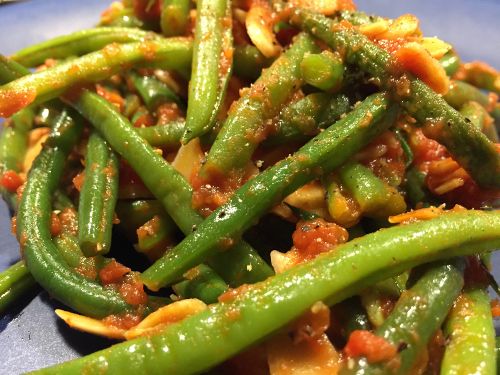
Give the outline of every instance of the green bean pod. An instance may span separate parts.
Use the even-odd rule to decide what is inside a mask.
[[[186,127],[181,143],[187,143],[191,140],[204,134],[211,130],[215,123],[226,94],[226,90],[232,71],[233,59],[232,18],[230,0],[197,0],[197,18],[193,48],[191,79],[189,83],[188,104],[186,119]]]
[[[135,131],[146,141],[153,147],[160,147],[169,150],[173,150],[179,148],[181,144],[180,140],[185,129],[185,121],[174,121],[166,124],[161,124],[153,126],[140,128],[135,128]]]
[[[190,1],[188,0],[163,0],[163,4],[161,12],[160,22],[162,34],[169,37],[185,35],[189,19]]]
[[[184,234],[191,234],[203,222],[203,218],[192,208],[192,188],[182,175],[172,167],[143,139],[136,132],[129,122],[114,109],[113,105],[101,97],[88,91],[83,91],[73,104],[77,109],[103,136],[115,151],[121,155],[136,171],[146,186],[161,203],[167,212]],[[228,245],[234,245],[229,251],[225,251],[224,257],[217,256],[210,260],[209,265],[232,286],[259,281],[271,275],[272,270],[250,245],[240,240],[237,244],[225,242],[220,244],[220,250],[229,250]],[[188,259],[192,266],[184,270],[178,275],[180,280],[182,273],[202,262],[196,263],[196,259]]]
[[[444,69],[446,72],[448,76],[453,76],[458,70],[460,66],[461,61],[460,58],[457,53],[453,50],[447,52],[439,61],[441,65]]]
[[[215,272],[205,265],[201,264],[188,272],[190,278],[172,286],[173,289],[177,295],[183,298],[197,298],[208,304],[216,303],[219,296],[225,292],[228,288],[226,283]]]
[[[378,374],[391,373],[404,375],[411,372],[428,342],[444,321],[456,298],[459,294],[463,285],[462,272],[453,265],[446,264],[433,267],[420,278],[415,285],[402,295],[391,313],[384,322],[376,331],[376,335],[383,338],[389,343],[397,347],[404,346],[398,353],[399,359],[399,365],[395,370],[390,362],[370,363],[363,357],[358,358],[353,366],[350,362],[340,374]]]
[[[493,142],[498,143],[499,140],[497,131],[495,126],[494,121],[488,113],[486,109],[478,103],[474,101],[471,101],[464,104],[460,110],[460,113],[466,118],[475,126],[479,129]]]
[[[111,27],[99,27],[95,28],[82,30],[66,35],[56,37],[20,50],[10,56],[12,60],[17,62],[27,67],[34,67],[44,63],[46,59],[50,58],[55,59],[64,59],[73,56],[78,56],[99,50],[109,44],[114,43],[121,43],[138,42],[143,40],[147,37],[154,37],[154,34],[135,28]]]
[[[5,84],[30,73],[30,71],[26,68],[20,64],[0,54],[0,84]]]
[[[17,79],[0,87],[0,117],[7,117],[31,103],[40,103],[56,97],[63,93],[73,85],[103,80],[133,65],[156,67],[185,71],[190,64],[192,51],[192,42],[186,38],[171,38],[169,39],[155,39],[123,44],[111,44],[98,51],[92,52],[83,56],[34,73]]]
[[[340,26],[333,21],[319,14],[304,9],[296,9],[291,18],[291,23],[310,32],[336,50],[344,51],[344,59],[347,64],[356,64],[363,70],[380,80],[382,86],[392,90],[396,77],[409,83],[407,94],[399,95],[402,105],[419,123],[424,125],[423,129],[425,135],[445,145],[455,160],[464,167],[479,185],[486,187],[500,187],[500,155],[491,141],[477,129],[469,125],[465,118],[447,104],[443,98],[418,79],[403,73],[401,77],[394,76],[390,54],[377,46],[363,35],[354,29]]]
[[[178,95],[165,84],[153,76],[142,76],[134,72],[131,73],[132,82],[142,98],[148,110],[155,111],[161,104],[169,102],[175,102],[180,106],[184,106]]]
[[[305,82],[323,91],[328,91],[338,89],[341,85],[344,73],[344,66],[342,61],[339,56],[329,51],[323,51],[319,54],[310,54],[306,55],[301,63],[301,73]]]
[[[237,241],[243,232],[274,205],[299,187],[340,165],[375,136],[390,126],[396,113],[395,107],[390,107],[387,99],[382,93],[368,98],[347,116],[318,135],[291,156],[277,163],[249,181],[234,193],[227,203],[217,209],[197,227],[195,232],[186,237],[182,242],[156,262],[142,274],[143,281],[150,289],[155,290],[173,282],[189,269],[215,253],[220,246],[221,241]]]
[[[23,261],[19,261],[0,273],[0,313],[2,313],[14,302],[23,296],[27,292],[32,289],[37,284],[26,267]]]
[[[209,176],[213,173],[220,173],[225,175],[233,169],[244,168],[249,162],[254,151],[262,139],[266,129],[266,122],[278,114],[281,108],[301,84],[300,71],[300,63],[306,53],[316,52],[318,48],[310,37],[305,34],[300,34],[295,40],[290,48],[279,57],[245,93],[232,107],[217,137],[208,154],[206,163],[202,167],[200,171],[201,175]]]
[[[17,236],[22,248],[27,266],[36,281],[53,296],[71,308],[83,314],[94,317],[102,317],[127,311],[132,308],[123,299],[119,293],[111,289],[104,289],[101,285],[89,280],[72,270],[65,262],[52,241],[50,230],[51,202],[52,195],[56,189],[63,170],[67,155],[78,139],[82,130],[82,126],[76,114],[64,111],[54,126],[51,134],[33,165],[22,198],[17,218]]]
[[[480,375],[493,374],[497,373],[497,368],[495,348],[495,332],[488,293],[481,289],[470,289],[463,292],[456,302],[449,316],[445,326],[445,333],[449,338],[440,370],[442,375],[476,374]]]
[[[239,45],[234,47],[233,66],[234,74],[240,77],[252,80],[252,81],[258,78],[261,74],[263,69],[267,67],[272,63],[272,59],[265,57],[254,45],[247,45],[241,46]]]
[[[177,227],[171,218],[167,215],[161,215],[157,214],[147,221],[144,224],[137,228],[138,238],[137,244],[135,246],[138,252],[147,254],[155,250],[161,249],[166,250],[168,246],[172,246],[175,242],[175,236],[178,230]]]
[[[470,101],[474,101],[480,104],[486,108],[490,106],[490,100],[487,95],[475,87],[465,82],[461,81],[452,81],[449,91],[443,97],[449,105],[458,110],[463,107],[466,103]]]
[[[346,187],[357,203],[364,214],[371,217],[386,217],[404,212],[407,208],[403,197],[395,188],[390,186],[378,177],[368,168],[356,162],[349,162],[342,166],[338,172],[342,185]]]
[[[451,257],[482,252],[497,248],[500,244],[500,212],[467,211],[447,214],[431,220],[381,230],[338,246],[335,250],[324,254],[255,285],[249,286],[233,298],[211,306],[206,310],[168,327],[156,336],[135,339],[69,362],[36,372],[36,374],[72,374],[84,371],[91,373],[120,374],[126,372],[140,374],[163,374],[167,373],[184,374],[200,373],[229,358],[279,330],[298,317],[319,300],[331,305],[337,303],[376,282],[398,274],[407,269],[423,263]],[[450,276],[456,272],[451,270],[446,280],[461,279]]]
[[[78,237],[81,248],[86,256],[92,256],[98,254],[105,254],[110,251],[114,211],[118,195],[119,167],[118,157],[109,148],[106,142],[95,130],[89,137],[85,160],[85,175],[80,193],[78,214],[79,218],[79,228]]]

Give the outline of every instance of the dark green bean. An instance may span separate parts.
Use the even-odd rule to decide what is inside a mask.
[[[73,104],[83,116],[89,120],[101,133],[115,151],[128,161],[148,188],[156,197],[181,230],[187,235],[196,229],[203,219],[192,207],[192,189],[188,182],[139,136],[129,122],[114,109],[113,105],[101,97],[88,91],[83,91]],[[224,257],[217,256],[210,260],[208,264],[232,286],[259,281],[271,275],[272,270],[249,245],[240,240],[230,251],[225,251]],[[223,237],[219,249],[229,250],[230,242],[224,242]],[[202,262],[201,261],[185,269],[177,276],[181,277],[184,272]],[[195,263],[196,259],[187,259],[188,262]]]
[[[441,367],[441,375],[473,374],[482,375],[497,373],[495,346],[495,332],[490,305],[490,300],[487,292],[481,289],[470,289],[463,292],[461,296],[457,299],[445,325],[445,333],[448,338],[448,342]]]
[[[252,81],[258,78],[261,74],[263,69],[271,65],[273,59],[266,58],[254,45],[245,45],[243,46],[235,46],[233,60],[233,66],[234,74],[240,77],[252,80]]]
[[[404,346],[398,351],[399,365],[395,371],[390,362],[371,363],[364,357],[358,358],[355,364],[343,369],[342,374],[369,374],[381,373],[408,374],[416,364],[431,337],[439,328],[445,319],[456,298],[459,294],[463,285],[463,280],[461,271],[451,264],[446,264],[433,267],[422,276],[414,286],[401,296],[390,315],[376,331],[376,335],[383,338],[389,343],[397,347]]]
[[[12,60],[17,62],[27,67],[33,67],[44,63],[46,59],[65,59],[71,56],[80,56],[100,49],[111,43],[119,43],[138,42],[143,40],[147,37],[154,38],[154,34],[139,29],[118,27],[98,27],[96,28],[82,30],[66,35],[56,37],[20,50],[10,56]]]
[[[173,289],[177,295],[183,298],[197,298],[208,304],[215,303],[217,302],[219,296],[228,289],[227,284],[212,270],[208,267],[202,264],[187,272],[189,278],[177,284],[173,285]]]
[[[56,97],[72,86],[79,83],[99,81],[127,68],[131,64],[183,71],[189,66],[192,52],[192,44],[190,40],[185,38],[171,38],[169,39],[157,39],[140,42],[121,44],[112,44],[105,47],[103,49],[34,73],[17,79],[0,87],[0,116],[5,117],[9,116],[31,103],[40,103]]]
[[[240,169],[245,167],[249,162],[254,151],[262,139],[269,121],[278,114],[281,108],[301,84],[300,71],[300,63],[304,55],[318,50],[311,38],[304,34],[300,34],[289,49],[280,56],[245,93],[233,106],[208,154],[206,163],[202,166],[200,173],[205,176],[209,176],[214,173],[225,175],[233,169]]]
[[[90,134],[87,146],[85,161],[85,175],[80,193],[78,210],[79,222],[78,238],[82,250],[86,256],[92,256],[98,254],[105,254],[110,251],[111,243],[112,229],[115,209],[118,193],[119,170],[118,159],[106,142],[95,130]]]
[[[162,34],[169,37],[185,35],[189,19],[190,1],[188,0],[163,0],[160,22]]]
[[[195,232],[190,235],[142,274],[143,281],[150,289],[155,290],[173,282],[189,269],[215,253],[223,241],[237,241],[242,233],[275,204],[304,184],[339,166],[374,137],[391,125],[396,111],[394,107],[389,108],[388,101],[383,94],[370,96],[352,112],[341,120],[314,138],[293,155],[279,162],[251,180],[235,192],[228,202],[215,211],[197,227]],[[386,114],[390,114],[386,119],[382,120]]]
[[[50,136],[47,140],[42,151],[36,159],[30,173],[24,192],[17,218],[17,236],[22,247],[26,263],[35,280],[53,296],[71,308],[83,314],[95,317],[103,317],[110,314],[124,312],[131,308],[122,298],[119,293],[111,289],[105,289],[100,285],[87,279],[73,271],[65,262],[52,241],[50,232],[51,196],[56,189],[68,154],[80,135],[82,127],[77,114],[64,111],[59,120],[54,126]]]
[[[131,76],[132,80],[136,89],[142,98],[148,110],[155,111],[162,103],[173,102],[183,107],[184,105],[176,93],[165,84],[153,76],[142,76],[132,71]]]
[[[500,187],[500,155],[491,141],[477,129],[469,125],[465,118],[447,104],[441,96],[437,94],[425,84],[409,75],[404,73],[398,78],[409,82],[407,94],[400,97],[402,106],[423,126],[424,133],[429,137],[443,144],[452,155],[470,174],[479,185],[487,187]],[[340,27],[333,21],[319,14],[306,10],[296,9],[291,18],[292,24],[303,28],[322,40],[335,50],[345,51],[344,59],[347,64],[356,64],[363,70],[380,80],[383,86],[393,90],[394,78],[391,58],[389,54],[353,28],[346,28]]]
[[[214,126],[225,97],[227,87],[232,71],[232,65],[233,48],[231,2],[227,0],[197,0],[197,18],[193,48],[191,79],[189,83],[188,104],[186,119],[186,128],[181,142],[185,143],[210,131]]]
[[[326,253],[309,262],[303,263],[253,286],[249,286],[236,296],[167,328],[155,336],[135,339],[69,362],[36,372],[39,374],[73,374],[81,372],[115,374],[127,373],[146,374],[189,374],[203,372],[282,328],[302,314],[317,301],[324,301],[328,304],[335,304],[355,294],[372,283],[388,278],[416,265],[445,258],[488,251],[500,247],[500,212],[467,211],[447,214],[431,220],[381,230],[337,247],[335,251]]]

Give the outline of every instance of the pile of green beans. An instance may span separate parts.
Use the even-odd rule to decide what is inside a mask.
[[[21,260],[0,273],[0,313],[8,312],[39,286],[74,312],[69,326],[108,337],[135,338],[72,361],[35,371],[39,374],[105,373],[178,374],[233,372],[234,363],[258,367],[246,359],[246,350],[263,351],[272,372],[273,355],[267,354],[265,345],[285,333],[291,344],[330,349],[339,374],[390,374],[424,373],[440,368],[441,374],[491,374],[497,371],[498,346],[487,287],[496,284],[488,269],[488,255],[500,246],[500,154],[497,147],[500,106],[495,100],[497,72],[483,67],[478,77],[460,78],[465,69],[454,49],[447,49],[433,63],[452,84],[446,95],[438,95],[421,80],[395,63],[391,54],[360,31],[386,24],[389,34],[402,31],[381,17],[344,9],[344,2],[333,2],[339,9],[332,11],[322,1],[312,1],[306,9],[279,1],[232,2],[228,0],[123,0],[104,13],[98,27],[55,38],[0,57],[0,116],[7,118],[0,136],[0,192],[15,216],[12,226],[20,245]],[[287,366],[313,366],[306,361],[334,361],[304,351],[303,358],[278,358]],[[258,49],[271,42],[276,47],[274,55]],[[449,191],[439,194],[433,184],[436,179],[444,185]],[[442,337],[443,357],[431,350]],[[323,322],[317,312],[332,314],[331,322]],[[418,29],[410,38],[414,44],[422,40]],[[189,303],[198,306],[192,314]]]

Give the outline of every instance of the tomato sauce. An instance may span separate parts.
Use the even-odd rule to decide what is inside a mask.
[[[383,338],[375,335],[374,333],[364,330],[356,330],[351,333],[347,344],[344,349],[345,354],[349,357],[358,357],[363,356],[367,358],[368,362],[374,363],[388,361],[394,358],[397,354],[397,348]]]

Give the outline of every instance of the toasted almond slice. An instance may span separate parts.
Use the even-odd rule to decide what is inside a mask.
[[[199,169],[200,164],[203,157],[203,152],[201,148],[200,142],[198,138],[195,138],[185,145],[181,146],[178,151],[176,156],[171,165],[187,179],[190,180],[194,171]]]
[[[433,58],[438,59],[442,58],[446,53],[452,49],[452,46],[436,37],[424,37],[420,43],[429,53]]]
[[[123,340],[125,337],[125,330],[115,327],[104,324],[102,321],[98,320],[88,317],[63,310],[57,308],[54,312],[72,328],[85,332],[112,339],[118,339]]]
[[[148,316],[136,326],[128,330],[125,334],[126,339],[129,340],[141,336],[154,334],[168,325],[175,323],[195,314],[207,309],[207,305],[199,299],[184,299],[162,307],[157,310]]]
[[[247,14],[245,22],[248,34],[251,40],[263,55],[267,57],[273,57],[278,55],[281,51],[281,47],[277,41],[273,29],[273,21],[270,6],[264,2],[257,1],[253,3]]]

